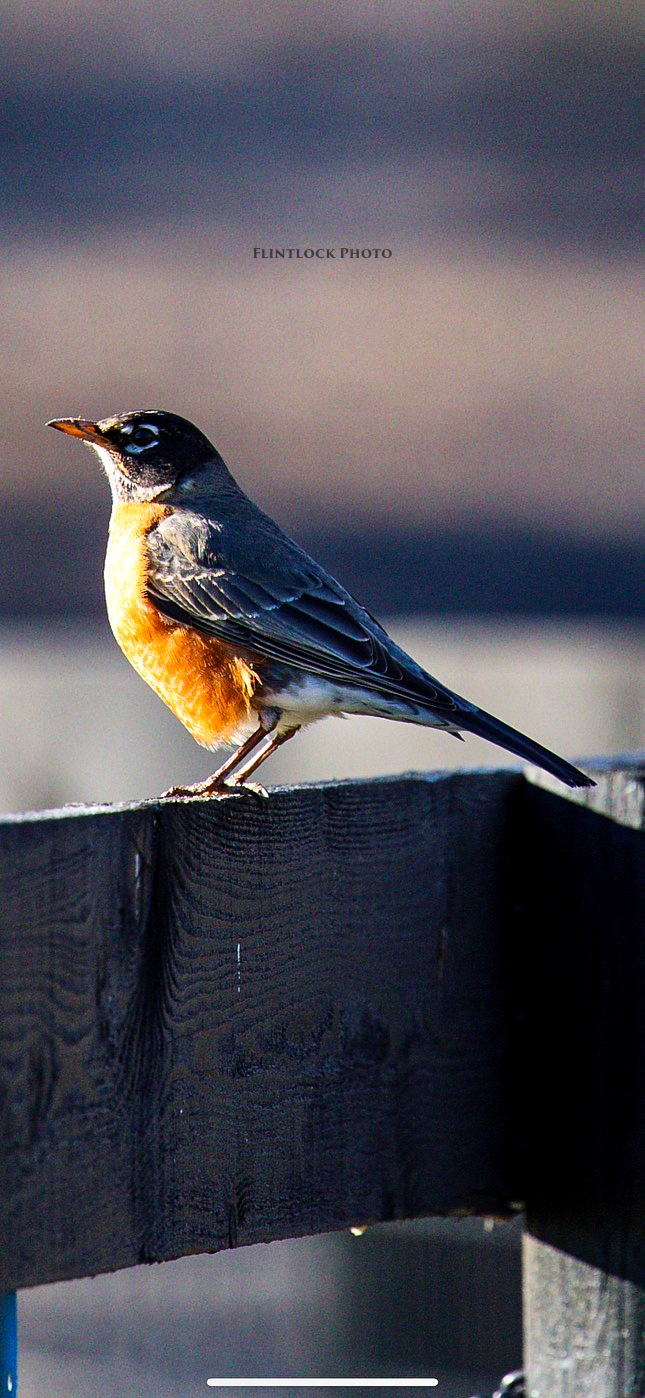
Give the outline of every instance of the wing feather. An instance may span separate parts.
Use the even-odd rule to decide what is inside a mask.
[[[263,658],[297,670],[312,672],[335,683],[421,703],[444,715],[458,711],[463,702],[434,680],[400,649],[362,606],[272,523],[269,531],[261,514],[228,529],[189,511],[177,511],[163,520],[148,537],[149,567],[147,593],[167,618],[215,636],[253,661]]]

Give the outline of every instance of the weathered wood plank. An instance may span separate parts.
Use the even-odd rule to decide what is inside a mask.
[[[521,908],[526,1021],[524,1038],[526,1175],[529,1232],[524,1248],[525,1365],[528,1393],[544,1398],[614,1398],[645,1393],[645,864],[643,856],[643,772],[609,773],[584,804],[526,786],[523,793],[521,877],[536,892]]]
[[[278,791],[270,797],[51,816],[0,824],[0,1171],[2,1288],[364,1221],[454,1211],[503,1211],[528,1193],[533,1231],[618,1275],[639,1278],[643,1255],[644,1057],[641,1029],[644,925],[635,912],[642,885],[642,834],[528,785],[516,774],[465,774]],[[628,777],[615,774],[593,800],[633,826],[642,794],[635,769]]]
[[[645,1292],[638,1286],[588,1263],[528,1233],[523,1238],[524,1334],[526,1392],[533,1398],[639,1398],[645,1391]]]
[[[509,837],[524,780],[509,772],[352,783],[274,792],[268,802],[256,797],[52,816],[0,825],[0,1059],[1,1163],[0,1285],[1,1289],[364,1221],[456,1211],[504,1212],[521,1191],[513,1116],[511,1058],[516,1007],[509,967]]]

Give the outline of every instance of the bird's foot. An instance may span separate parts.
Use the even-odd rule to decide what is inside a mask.
[[[249,792],[260,797],[269,799],[269,792],[264,786],[259,783],[251,782],[237,782],[233,781],[229,784],[239,792]]]
[[[268,799],[269,793],[265,787],[258,783],[237,781],[232,777],[228,779],[213,778],[187,786],[173,786],[162,793],[162,799],[172,799],[186,801],[198,799],[221,799],[236,795],[241,795],[246,792]]]
[[[233,782],[229,782],[220,779],[216,781],[211,779],[193,784],[189,786],[173,786],[162,793],[162,799],[189,800],[204,798],[221,799],[234,795],[241,795],[241,787]]]

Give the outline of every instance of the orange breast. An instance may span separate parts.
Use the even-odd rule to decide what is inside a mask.
[[[251,699],[258,680],[250,666],[232,654],[223,644],[196,631],[164,619],[145,593],[148,564],[146,538],[151,529],[171,511],[166,505],[133,503],[117,506],[112,515],[105,566],[105,586],[108,617],[115,637],[131,664],[172,710],[199,743],[211,747],[226,741],[245,728],[252,717]]]

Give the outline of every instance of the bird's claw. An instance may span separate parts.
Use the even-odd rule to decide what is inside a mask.
[[[238,781],[233,778],[216,783],[212,782],[196,783],[190,786],[173,786],[161,794],[161,799],[168,799],[184,801],[211,799],[223,799],[233,795],[242,795],[245,791],[262,798],[268,799],[269,793],[265,787],[258,783]]]
[[[259,783],[251,782],[246,782],[242,783],[231,783],[240,792],[249,792],[262,798],[269,799],[269,792],[264,786]]]
[[[216,785],[207,783],[197,783],[191,786],[173,786],[161,794],[161,799],[170,799],[182,801],[213,799],[217,800],[241,794],[242,788],[232,783],[223,782]]]

